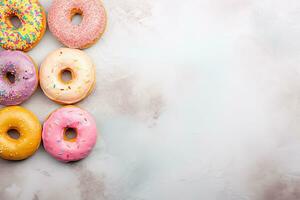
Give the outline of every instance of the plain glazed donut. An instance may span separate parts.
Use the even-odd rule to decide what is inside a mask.
[[[0,0],[0,28],[1,26],[0,35],[0,45],[5,49],[18,50],[27,51],[31,49],[39,43],[45,32],[46,28],[46,17],[45,12],[43,8],[37,0]],[[18,17],[21,23],[20,27],[16,27],[11,23],[10,18],[15,16]]]
[[[77,48],[81,49],[86,48],[90,46],[96,42],[101,36],[105,30],[106,24],[107,19],[105,10],[100,0],[54,0],[50,8],[48,15],[48,20],[49,28],[53,35],[61,42],[66,46],[70,48]],[[80,24],[76,25],[72,24],[72,17],[76,14],[82,15],[82,20]]]
[[[94,87],[95,81],[95,67],[91,59],[81,50],[65,48],[61,48],[49,54],[46,58],[41,65],[40,70],[40,85],[45,94],[52,100],[59,103],[64,104],[72,104],[80,101],[90,94],[90,93]],[[71,80],[66,82],[62,80],[62,73],[65,71],[69,71],[71,74]]]
[[[89,155],[89,154],[96,143],[97,137],[96,123],[91,115],[87,112],[77,107],[73,106],[65,106],[51,113],[47,120],[44,122],[42,135],[43,143],[45,150],[51,155],[58,160],[65,162],[76,161],[84,158]],[[76,137],[70,140],[66,135],[66,130],[72,128],[76,133]]]
[[[41,125],[37,117],[33,113],[26,109],[19,106],[12,106],[10,107],[6,107],[0,110],[0,157],[4,159],[11,160],[22,160],[27,158],[33,154],[38,148],[40,144],[41,140]],[[16,130],[20,135],[19,139],[14,139],[8,135],[8,130]]]
[[[38,85],[38,72],[37,67],[34,63],[32,59],[26,54],[20,51],[12,51],[8,50],[0,52],[0,105],[16,105],[20,104],[29,98],[35,91]],[[9,78],[9,76],[13,78],[11,81]]]

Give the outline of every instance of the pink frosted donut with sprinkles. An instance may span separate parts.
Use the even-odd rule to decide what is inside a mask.
[[[37,0],[1,0],[0,3],[0,46],[5,49],[15,50],[28,51],[38,44],[45,32],[46,28],[46,17],[45,12],[43,8]],[[20,27],[15,27],[11,21],[12,17],[17,17],[20,21]]]
[[[77,107],[73,106],[65,106],[51,113],[47,120],[43,124],[42,138],[44,147],[47,152],[55,158],[60,161],[66,162],[77,161],[82,159],[88,156],[96,143],[97,137],[96,123],[91,115],[86,111]]]
[[[66,46],[70,48],[75,48],[82,49],[87,48],[94,44],[101,37],[105,30],[107,18],[105,10],[100,0],[54,0],[50,8],[48,15],[48,22],[49,28],[53,35],[62,43]],[[73,16],[77,14],[82,16],[82,20],[80,24],[73,24],[72,21]]]

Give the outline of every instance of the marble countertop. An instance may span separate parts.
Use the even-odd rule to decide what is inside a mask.
[[[96,118],[99,134],[97,145],[89,157],[79,162],[67,164],[56,161],[41,147],[35,155],[22,162],[11,162],[0,160],[0,200],[184,200],[300,200],[300,125],[300,0],[185,0],[105,0],[104,4],[107,10],[109,22],[106,31],[99,43],[84,51],[92,57],[97,66],[97,85],[94,93],[78,105],[87,110]],[[42,123],[48,114],[60,106],[49,100],[39,89],[34,96],[22,105],[38,115]],[[45,38],[29,53],[39,65],[48,53],[62,46],[47,30]],[[42,4],[47,11],[52,1],[41,0]]]

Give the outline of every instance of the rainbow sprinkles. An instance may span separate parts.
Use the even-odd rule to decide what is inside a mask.
[[[44,10],[37,0],[0,0],[0,28],[1,26],[0,35],[0,46],[6,49],[27,51],[33,48],[40,40],[43,36],[46,28],[46,18]],[[13,26],[9,19],[14,16],[18,17],[21,22],[21,26],[17,28]]]

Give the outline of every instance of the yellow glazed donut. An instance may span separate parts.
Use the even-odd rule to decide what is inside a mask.
[[[40,144],[41,138],[41,125],[37,117],[30,111],[19,106],[13,106],[9,107],[6,107],[0,110],[0,157],[4,159],[11,160],[20,160],[25,159],[32,155],[38,148]],[[11,130],[16,130],[20,135],[19,139],[15,139],[9,136],[8,131]]]
[[[64,104],[72,104],[80,101],[90,94],[90,93],[94,87],[95,81],[95,67],[90,57],[81,50],[65,48],[61,48],[53,52],[48,55],[41,65],[40,70],[40,85],[44,93],[52,100],[59,103]],[[62,78],[62,74],[66,71],[69,71],[71,75],[71,80],[65,82]]]
[[[45,12],[43,8],[37,0],[0,0],[0,45],[5,49],[18,50],[27,51],[33,48],[40,41],[44,34],[46,29],[46,17]],[[10,20],[14,16],[18,17],[21,23],[20,27],[14,27]]]

